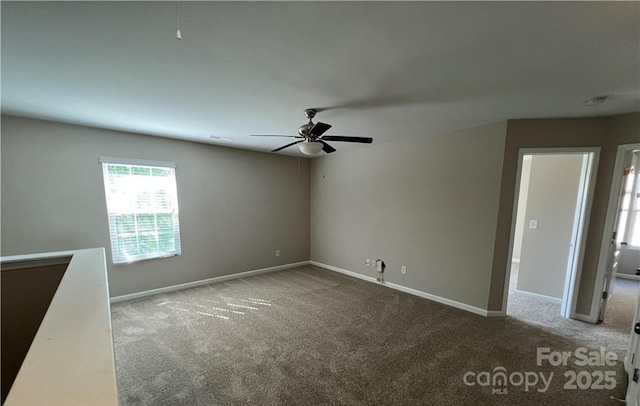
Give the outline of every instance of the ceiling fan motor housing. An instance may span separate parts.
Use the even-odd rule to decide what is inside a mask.
[[[310,123],[304,124],[298,128],[298,134],[304,137],[308,139],[311,128],[313,128],[314,124],[312,122],[308,122]]]
[[[311,129],[313,128],[314,124],[312,120],[315,117],[316,113],[317,113],[315,109],[307,109],[304,111],[305,117],[309,119],[309,122],[299,127],[298,131],[299,135],[300,135],[308,139],[311,138],[310,135]]]

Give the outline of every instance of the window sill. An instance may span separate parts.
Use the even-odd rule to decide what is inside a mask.
[[[179,256],[182,254],[180,253],[177,253],[173,254],[169,254],[165,255],[157,256],[146,257],[133,259],[129,261],[117,261],[119,262],[112,261],[113,265],[119,266],[124,265],[128,265],[136,263],[143,261],[145,261],[157,259],[162,259]]]

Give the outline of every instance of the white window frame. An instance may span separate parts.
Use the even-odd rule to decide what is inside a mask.
[[[176,166],[174,162],[170,162],[110,157],[100,157],[99,161],[102,167],[108,220],[113,264],[129,263],[147,259],[171,257],[181,254],[178,201],[177,191]],[[123,211],[122,207],[115,209],[115,202],[112,197],[111,186],[108,169],[109,165],[119,165],[133,167],[144,167],[152,169],[170,169],[169,182],[163,190],[169,190],[169,212],[159,210],[155,203],[150,203],[148,212],[141,213],[139,207],[129,207]],[[152,233],[156,238],[156,244],[160,244],[158,231],[158,214],[168,214],[172,214],[173,230],[173,249],[142,254],[138,253],[134,254],[128,253],[121,249],[121,240],[123,236],[119,234],[115,217],[123,214],[134,215],[136,220],[140,214],[154,214],[155,228]],[[134,234],[138,243],[143,232],[137,229],[137,219]],[[149,176],[153,177],[153,170]]]
[[[616,238],[618,242],[627,242],[629,248],[640,249],[640,245],[636,244],[633,244],[632,238],[636,233],[640,234],[640,230],[635,230],[633,226],[636,224],[636,219],[640,214],[640,208],[637,204],[639,200],[637,196],[640,192],[640,153],[634,151],[635,157],[630,168],[630,173],[626,176],[632,176],[634,177],[630,192],[625,191],[626,185],[626,177],[623,177],[622,190],[622,194],[621,198],[624,202],[624,194],[629,193],[629,202],[627,208],[621,203],[618,215],[620,217],[623,211],[626,211],[626,217],[623,228],[623,233],[619,233]],[[618,223],[617,231],[619,232],[622,225]]]

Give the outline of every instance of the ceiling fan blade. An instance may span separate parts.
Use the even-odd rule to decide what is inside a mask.
[[[305,141],[303,140],[299,140],[281,147],[278,148],[272,151],[272,152],[276,152],[291,146]]]
[[[325,132],[333,126],[330,125],[325,123],[319,122],[317,122],[311,129],[309,132],[310,135],[316,136],[318,137],[325,133]]]
[[[264,137],[279,137],[298,138],[304,138],[300,136],[284,135],[276,135],[258,134],[252,134],[249,136]]]
[[[366,137],[344,136],[339,136],[329,135],[327,136],[323,136],[321,140],[328,141],[350,142],[361,143],[365,143],[370,144],[374,140],[370,137]]]
[[[337,150],[325,142],[321,140],[318,141],[323,144],[323,151],[327,153],[331,153],[336,151]]]

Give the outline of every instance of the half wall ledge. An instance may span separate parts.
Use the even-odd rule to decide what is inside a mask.
[[[52,406],[73,405],[111,406],[118,405],[107,274],[104,248],[90,249],[1,257],[0,261],[3,279],[10,280],[9,275],[13,273],[13,279],[23,279],[21,273],[28,277],[38,275],[49,281],[42,282],[33,277],[29,281],[16,283],[24,292],[25,313],[30,301],[36,301],[40,294],[42,285],[47,285],[53,295],[47,307],[46,298],[41,310],[45,314],[32,328],[37,331],[21,363],[10,388],[4,406],[46,405]],[[5,310],[20,312],[20,308],[11,309],[10,303],[5,303],[5,289],[9,287],[2,281],[3,295],[2,309],[4,322]],[[59,272],[58,278],[49,278],[48,270]],[[15,324],[14,332],[18,332],[22,323]],[[1,341],[5,342],[5,331],[3,327]],[[18,341],[26,337],[17,334]],[[5,357],[3,356],[3,373],[5,368]],[[13,319],[20,320],[20,314]]]

